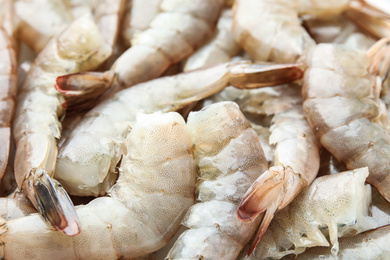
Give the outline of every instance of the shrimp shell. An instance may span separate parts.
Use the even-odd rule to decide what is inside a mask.
[[[120,175],[117,182],[110,191],[109,196],[96,198],[86,205],[77,206],[77,210],[83,231],[78,235],[74,237],[65,236],[44,223],[41,217],[37,214],[5,222],[0,228],[0,239],[4,258],[9,259],[128,259],[154,252],[169,242],[180,226],[180,222],[188,208],[194,203],[194,194],[197,170],[193,155],[192,144],[188,130],[182,117],[176,113],[165,114],[157,113],[150,115],[138,115],[137,120],[127,140],[127,151],[120,165]]]
[[[250,185],[268,166],[258,138],[255,132],[239,109],[238,105],[233,102],[226,101],[213,104],[205,107],[200,112],[190,112],[187,122],[194,148],[195,158],[199,166],[200,175],[197,187],[198,198],[200,202],[191,207],[183,220],[183,224],[190,228],[180,236],[168,254],[167,259],[236,259],[240,251],[249,240],[255,231],[258,221],[248,223],[240,222],[236,217],[236,210],[241,197]]]

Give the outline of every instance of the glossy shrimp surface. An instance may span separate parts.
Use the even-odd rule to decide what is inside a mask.
[[[197,170],[193,154],[191,139],[183,118],[178,113],[157,113],[149,115],[139,114],[127,141],[127,151],[119,167],[120,176],[110,191],[108,196],[94,199],[89,204],[78,206],[77,211],[83,231],[75,237],[66,236],[45,224],[40,216],[35,214],[5,222],[0,229],[0,239],[4,259],[131,259],[151,253],[166,245],[180,227],[180,222],[188,208],[194,203],[194,194]]]
[[[236,218],[236,212],[239,201],[246,190],[257,177],[266,170],[267,164],[257,135],[239,109],[238,105],[233,102],[228,101],[214,104],[204,107],[200,112],[190,112],[187,124],[193,141],[195,157],[199,167],[199,181],[197,185],[197,192],[200,202],[191,207],[184,219],[183,224],[191,229],[184,232],[175,243],[168,255],[167,259],[235,259],[241,250],[255,232],[258,221],[244,223]]]
[[[19,90],[13,127],[16,148],[15,161],[15,174],[18,185],[26,194],[38,210],[58,229],[73,235],[78,233],[74,228],[74,222],[66,216],[73,208],[62,188],[49,179],[54,173],[57,154],[57,147],[56,140],[61,136],[61,124],[58,119],[65,112],[60,105],[63,99],[54,87],[56,77],[63,73],[90,69],[99,65],[110,53],[110,49],[103,41],[91,17],[87,14],[75,21],[56,38],[52,39],[41,53],[36,58],[24,80]]]
[[[390,179],[389,175],[390,145],[387,119],[383,112],[384,104],[380,101],[379,96],[381,81],[378,77],[369,72],[371,57],[363,52],[354,50],[348,47],[340,45],[321,44],[312,50],[308,60],[309,69],[305,72],[303,95],[305,99],[304,108],[308,121],[323,146],[349,169],[368,166],[370,171],[367,181],[377,189],[387,201],[390,201]]]
[[[219,65],[203,70],[199,70],[168,77],[164,77],[136,85],[131,88],[120,91],[88,112],[72,131],[62,145],[58,156],[55,176],[70,194],[79,196],[104,194],[112,185],[116,178],[116,166],[124,152],[124,140],[130,131],[137,112],[150,113],[158,111],[175,111],[193,102],[198,101],[222,90],[230,83],[239,87],[254,87],[267,86],[275,84],[275,79],[289,81],[300,78],[301,71],[297,68],[287,67],[276,65],[270,65],[266,66],[253,64],[246,62],[233,62]],[[278,76],[273,77],[276,71]]]
[[[85,85],[91,85],[95,88],[98,87],[103,92],[111,87],[111,92],[129,87],[138,83],[153,79],[159,76],[171,65],[179,62],[190,55],[193,51],[207,40],[211,36],[223,5],[223,0],[212,0],[208,1],[198,0],[188,0],[184,1],[174,0],[162,0],[159,8],[160,12],[154,18],[147,29],[138,35],[132,42],[132,46],[117,59],[109,71],[114,75],[109,81],[105,79],[104,74],[100,73],[91,73],[71,75],[66,75],[58,81],[57,88],[62,92],[66,94],[74,90],[82,90],[80,96],[82,97]],[[82,101],[79,107],[73,109],[84,109],[89,106],[86,101]],[[86,98],[90,98],[93,95],[100,96],[101,92],[87,92]]]
[[[345,236],[350,236],[378,227],[376,220],[369,216],[369,208],[371,201],[371,187],[365,184],[365,180],[369,173],[367,167],[331,175],[323,176],[316,179],[310,186],[305,188],[296,198],[292,203],[276,214],[262,240],[257,246],[249,259],[259,259],[270,258],[279,259],[288,254],[300,254],[304,252],[307,247],[324,246],[336,256],[339,251],[339,246],[338,237]],[[330,243],[324,234],[329,234]],[[329,249],[330,244],[333,246]]]
[[[0,28],[0,80],[1,84],[0,89],[0,138],[1,142],[0,151],[0,182],[3,177],[8,164],[11,144],[11,124],[13,117],[17,87],[17,65],[15,47],[10,37],[6,31]]]

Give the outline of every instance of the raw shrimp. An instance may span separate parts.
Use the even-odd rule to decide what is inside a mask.
[[[183,71],[186,71],[213,66],[222,63],[230,61],[235,55],[239,54],[241,48],[235,40],[231,31],[232,23],[232,9],[224,9],[218,21],[216,29],[212,37],[206,44],[191,55],[186,61],[184,65]]]
[[[160,10],[160,5],[163,0],[151,0],[147,1],[141,0],[133,0],[131,1],[127,1],[126,11],[123,22],[121,33],[127,47],[130,47],[131,41],[140,33],[148,29],[150,24],[155,17],[159,14]]]
[[[349,10],[349,12],[359,15],[365,14],[365,17],[370,15],[364,13],[372,14],[369,12],[374,9],[367,5],[366,8],[353,8],[356,1],[346,0],[318,1],[280,0],[273,1],[265,0],[236,0],[233,9],[233,15],[234,19],[233,28],[233,32],[236,39],[240,44],[255,60],[285,62],[292,62],[304,60],[307,53],[315,44],[313,40],[302,26],[298,16],[301,15],[309,15],[317,17],[322,17],[338,15],[344,11]],[[370,25],[370,32],[380,31],[383,28],[379,22],[364,18],[363,23]],[[388,17],[388,15],[376,10],[375,15]]]
[[[327,252],[326,248],[321,247],[311,248],[307,250],[304,254],[300,255],[295,259],[300,260],[313,260],[317,259],[326,260],[351,259],[358,260],[386,260],[390,254],[390,250],[388,246],[388,243],[390,239],[390,225],[362,233],[353,237],[344,238],[340,239],[340,250],[337,256],[330,254]]]
[[[244,193],[258,176],[266,170],[268,166],[257,135],[241,112],[237,104],[229,101],[224,101],[207,106],[198,112],[191,112],[188,117],[187,122],[194,148],[194,155],[199,167],[199,181],[197,185],[198,198],[200,202],[191,207],[184,218],[183,224],[189,228],[178,239],[168,254],[167,259],[236,259],[239,253],[255,232],[258,221],[244,223],[236,218],[236,211],[239,203]]]
[[[109,71],[115,75],[109,81],[105,80],[104,73],[91,72],[87,73],[68,75],[61,77],[57,84],[58,90],[65,94],[68,93],[75,96],[75,90],[81,91],[76,98],[80,101],[77,107],[73,106],[73,110],[80,110],[90,108],[91,104],[87,101],[94,97],[98,99],[107,89],[111,88],[111,93],[123,88],[158,77],[171,65],[179,62],[190,55],[194,50],[201,45],[211,36],[223,5],[223,0],[211,0],[207,1],[201,0],[163,0],[160,5],[161,12],[153,19],[148,29],[139,34],[132,42],[132,46],[118,58]],[[68,109],[71,109],[71,102],[67,102]],[[84,96],[88,100],[81,100]],[[96,87],[100,91],[95,91]],[[90,88],[94,89],[92,92]]]
[[[351,236],[377,227],[377,223],[373,218],[369,216],[369,206],[371,202],[371,189],[370,185],[365,185],[365,180],[368,175],[368,168],[366,167],[350,171],[320,177],[314,180],[312,184],[304,189],[291,203],[282,210],[276,214],[262,240],[257,246],[249,259],[261,259],[270,258],[279,259],[288,254],[300,254],[304,252],[307,247],[322,246],[329,247],[329,243],[324,234],[328,232],[332,247],[330,251],[337,256],[339,249],[338,237],[347,236]]]
[[[7,167],[9,159],[11,139],[11,123],[13,116],[17,84],[17,65],[15,47],[12,40],[5,30],[0,27],[0,80],[1,84],[0,97],[0,138],[1,142],[0,153],[0,182],[3,177]]]
[[[379,76],[375,76],[371,70],[377,62],[377,54],[381,55],[380,46],[389,39],[384,39],[375,44],[367,54],[342,45],[320,44],[313,49],[308,58],[308,68],[305,74],[304,83],[302,91],[304,99],[304,110],[309,123],[322,145],[333,155],[349,169],[368,166],[371,172],[366,181],[376,188],[386,200],[390,202],[390,170],[389,166],[390,156],[390,137],[386,112],[384,105],[379,98],[381,83]]]
[[[55,176],[70,194],[80,196],[105,194],[114,182],[116,178],[116,167],[124,151],[124,140],[130,131],[137,112],[152,113],[158,111],[175,111],[191,103],[205,98],[222,90],[229,84],[245,88],[278,84],[301,78],[301,70],[295,66],[281,65],[257,65],[242,61],[219,65],[203,70],[199,70],[168,77],[164,77],[136,85],[131,88],[120,91],[88,112],[72,131],[62,145],[59,151]]]
[[[271,131],[269,142],[275,146],[275,160],[272,166],[257,179],[245,194],[238,208],[237,213],[240,220],[247,221],[251,221],[260,214],[266,212],[263,218],[257,234],[253,241],[248,253],[250,254],[262,238],[274,216],[274,214],[282,209],[292,201],[301,191],[305,187],[311,184],[317,175],[320,163],[319,159],[320,145],[305,118],[301,103],[286,111],[275,115],[272,120]]]
[[[79,232],[79,228],[76,224],[77,217],[72,215],[73,207],[64,190],[50,178],[54,173],[57,154],[57,146],[56,141],[61,135],[61,124],[58,119],[64,112],[61,106],[62,96],[54,89],[55,78],[62,73],[91,69],[99,65],[104,59],[110,55],[111,48],[104,42],[96,27],[91,16],[85,15],[76,20],[64,31],[56,37],[52,39],[37,57],[31,67],[19,90],[13,126],[16,150],[15,159],[15,174],[18,185],[27,195],[33,204],[52,225],[65,233],[74,235]]]
[[[11,194],[7,197],[1,197],[0,200],[0,220],[3,221],[8,221],[26,216],[30,214],[38,212],[36,210],[28,199],[22,191],[16,190]]]
[[[51,38],[59,33],[71,23],[73,19],[72,15],[69,9],[62,0],[36,0],[32,1],[26,0],[17,0],[14,4],[16,13],[19,19],[17,33],[21,40],[32,49],[35,53],[39,53],[44,48]]]
[[[76,208],[83,230],[80,234],[74,237],[65,236],[61,233],[52,229],[36,214],[6,222],[0,229],[0,238],[4,259],[128,259],[147,254],[157,250],[167,243],[179,229],[181,220],[188,209],[194,202],[194,194],[197,171],[196,163],[193,157],[192,143],[188,130],[182,117],[177,113],[172,112],[167,114],[158,113],[150,115],[139,115],[127,142],[127,152],[121,162],[118,181],[109,192],[110,196],[96,198],[86,205],[81,205]]]

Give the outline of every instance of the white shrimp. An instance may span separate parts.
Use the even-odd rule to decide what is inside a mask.
[[[257,246],[249,259],[257,259],[272,258],[279,259],[288,254],[300,254],[304,252],[307,247],[322,246],[329,247],[329,243],[324,234],[329,233],[330,243],[332,244],[331,253],[337,255],[339,248],[338,237],[354,235],[377,227],[377,223],[373,218],[369,216],[369,206],[371,202],[371,189],[370,185],[365,185],[365,180],[369,173],[367,167],[336,174],[323,176],[316,179],[297,196],[292,203],[276,214],[262,240]]]
[[[276,0],[272,1],[264,0],[237,0],[233,6],[234,14],[233,32],[236,39],[240,44],[255,60],[285,62],[294,62],[298,60],[304,61],[307,52],[316,44],[313,40],[302,26],[298,16],[303,15],[309,15],[319,17],[337,15],[346,10],[352,16],[356,14],[359,18],[364,14],[365,19],[361,19],[362,24],[368,25],[371,32],[375,33],[382,30],[385,31],[387,26],[383,29],[381,22],[371,19],[374,15],[382,17],[387,15],[366,4],[364,8],[355,7],[355,3],[360,1],[346,0],[318,1],[318,0],[307,1],[291,0]],[[369,12],[375,9],[375,15]],[[379,36],[383,36],[382,32]]]
[[[384,39],[376,44],[367,54],[341,45],[321,44],[314,48],[307,59],[309,68],[305,73],[303,90],[304,104],[304,110],[309,123],[322,145],[333,155],[349,169],[368,166],[370,170],[370,175],[366,181],[374,186],[390,203],[390,171],[388,162],[390,161],[390,138],[387,119],[384,110],[384,105],[379,98],[381,82],[380,78],[372,74],[371,69],[377,63],[376,58],[369,57],[373,53],[381,54],[379,46],[388,40]]]
[[[2,86],[1,84],[0,97],[0,138],[1,142],[0,153],[0,182],[3,177],[7,167],[10,155],[11,137],[11,124],[13,117],[15,99],[17,88],[17,61],[15,47],[11,38],[5,30],[0,27],[0,71]]]
[[[147,1],[141,0],[133,0],[131,1],[127,1],[127,4],[122,27],[121,32],[122,37],[125,41],[125,45],[129,48],[133,39],[140,33],[148,29],[150,24],[155,17],[159,14],[160,10],[160,5],[163,0],[151,0]]]
[[[110,196],[96,198],[86,205],[77,206],[77,211],[83,230],[80,234],[74,237],[65,236],[59,232],[54,230],[42,221],[41,217],[36,214],[6,222],[0,229],[0,239],[4,259],[128,259],[147,254],[153,252],[167,244],[180,227],[180,222],[187,210],[194,202],[194,194],[197,172],[196,163],[193,157],[192,142],[186,125],[182,117],[177,113],[166,114],[138,115],[132,131],[128,137],[127,152],[121,162],[118,181],[109,192]]]
[[[238,105],[233,102],[227,101],[213,104],[205,107],[200,112],[191,112],[188,117],[187,122],[193,144],[195,158],[199,167],[199,181],[197,185],[198,198],[201,202],[191,206],[182,223],[190,229],[184,232],[178,239],[168,254],[167,259],[235,259],[241,250],[254,234],[258,221],[244,223],[236,218],[236,211],[239,203],[244,193],[258,176],[266,170],[268,166],[257,135],[239,109]]]
[[[184,73],[168,77],[164,77],[136,85],[131,88],[120,91],[88,112],[72,131],[62,145],[59,151],[55,176],[70,194],[80,196],[105,194],[115,181],[116,177],[116,167],[123,153],[124,140],[130,131],[137,112],[152,113],[158,111],[175,111],[193,102],[198,101],[224,89],[229,84],[244,87],[268,86],[281,83],[279,79],[290,81],[301,77],[299,68],[282,65],[257,65],[242,61],[222,64],[211,68]]]
[[[61,125],[58,119],[64,112],[61,106],[62,98],[53,86],[58,75],[65,73],[91,69],[99,65],[104,59],[110,55],[111,49],[103,40],[96,27],[91,16],[85,15],[76,20],[58,36],[50,41],[37,57],[32,65],[19,90],[13,126],[13,131],[16,149],[15,160],[15,174],[18,185],[27,195],[33,204],[54,227],[68,234],[76,235],[79,231],[72,219],[73,206],[62,188],[51,182],[50,178],[54,173],[57,154],[57,146],[56,141],[61,135]]]
[[[353,237],[341,238],[339,242],[340,244],[340,250],[338,255],[329,254],[326,248],[320,247],[311,248],[307,250],[304,254],[300,255],[295,259],[300,260],[313,260],[317,259],[326,260],[351,259],[358,260],[386,260],[390,254],[390,250],[388,246],[388,242],[390,239],[390,225],[362,233]]]
[[[195,49],[201,45],[209,38],[213,31],[223,5],[223,0],[211,0],[207,1],[201,0],[163,0],[160,4],[160,12],[153,20],[150,24],[148,29],[139,34],[132,42],[132,46],[117,59],[109,71],[113,72],[113,77],[109,80],[105,80],[104,74],[95,72],[72,75],[66,75],[59,80],[57,84],[57,89],[65,94],[70,93],[73,97],[75,94],[75,90],[78,90],[77,104],[72,104],[72,109],[78,110],[90,108],[90,98],[95,97],[95,102],[101,95],[106,90],[110,88],[111,93],[123,88],[158,77],[171,65],[179,62],[190,55]],[[94,90],[97,86],[101,91],[91,91],[91,85]],[[71,104],[69,100],[66,104],[70,110]],[[86,90],[84,86],[89,86]],[[86,100],[82,100],[85,95]]]
[[[16,13],[19,19],[17,33],[21,40],[32,49],[35,53],[39,53],[46,45],[52,37],[58,34],[72,22],[73,18],[71,13],[62,0],[36,0],[32,1],[22,0],[16,0],[14,4]]]
[[[191,55],[186,61],[183,68],[183,71],[186,71],[213,66],[222,63],[230,61],[233,57],[239,53],[241,49],[237,42],[236,42],[234,38],[231,30],[232,24],[232,9],[224,9],[218,21],[216,29],[211,39],[203,46]]]

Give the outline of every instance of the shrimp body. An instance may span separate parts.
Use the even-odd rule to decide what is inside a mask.
[[[390,147],[389,131],[387,125],[387,118],[383,114],[383,103],[379,100],[380,82],[379,78],[369,72],[370,58],[366,54],[341,45],[321,44],[313,49],[308,59],[309,68],[306,72],[303,86],[304,108],[308,121],[323,146],[349,169],[368,166],[370,170],[370,174],[366,181],[376,188],[386,200],[390,202],[390,179],[389,175]]]
[[[302,26],[298,17],[299,15],[308,14],[318,16],[339,14],[347,7],[349,0],[319,1],[278,0],[274,1],[264,0],[236,0],[233,7],[234,15],[233,33],[236,39],[245,50],[256,60],[282,62],[295,62],[305,55],[315,44],[313,40]]]
[[[116,177],[116,166],[124,151],[124,142],[134,122],[137,112],[150,113],[158,111],[166,112],[177,110],[191,103],[210,96],[224,89],[229,83],[243,87],[254,86],[262,83],[266,86],[272,84],[267,76],[262,79],[262,75],[267,75],[267,67],[271,71],[279,66],[259,66],[245,62],[232,62],[223,64],[209,68],[157,79],[136,85],[131,88],[120,91],[88,112],[63,143],[59,151],[55,176],[70,194],[83,196],[105,194],[115,181]],[[284,76],[287,74],[282,70],[280,76]]]
[[[59,232],[52,229],[36,214],[6,222],[1,228],[0,240],[2,245],[5,259],[128,259],[154,252],[166,244],[170,240],[180,227],[180,222],[188,208],[194,203],[194,194],[197,170],[193,155],[191,139],[183,118],[178,113],[171,113],[165,114],[157,113],[150,115],[139,115],[127,142],[127,151],[120,165],[120,175],[117,182],[110,191],[108,196],[94,199],[89,204],[78,206],[77,211],[83,231],[78,235],[74,237],[65,236]]]
[[[270,258],[279,259],[288,254],[300,254],[304,252],[307,247],[322,246],[329,247],[330,244],[321,230],[327,229],[332,246],[331,250],[332,254],[337,255],[339,248],[338,237],[354,235],[377,227],[377,223],[373,218],[369,216],[369,206],[371,202],[371,189],[370,185],[365,185],[365,180],[368,175],[368,167],[331,175],[323,176],[316,179],[297,196],[292,203],[276,214],[263,238],[249,259],[259,259]]]
[[[232,24],[232,9],[225,9],[222,13],[218,21],[216,29],[212,37],[206,44],[191,55],[186,61],[184,65],[183,71],[186,71],[213,66],[218,64],[230,61],[232,57],[238,54],[241,49],[237,42],[236,42],[234,38],[231,30]]]
[[[193,144],[195,158],[198,164],[200,173],[197,191],[200,202],[191,207],[182,223],[190,229],[184,232],[178,239],[168,254],[168,259],[235,259],[241,250],[254,234],[258,221],[247,223],[239,221],[236,217],[236,210],[241,197],[254,180],[268,167],[257,135],[239,109],[238,105],[233,102],[228,101],[216,103],[205,107],[200,111],[190,113],[187,122]]]
[[[4,175],[8,164],[10,150],[11,134],[11,123],[13,116],[17,84],[17,65],[15,49],[10,36],[2,29],[0,29],[0,77],[1,81],[0,100],[0,139],[2,142],[0,149],[0,182]]]
[[[61,135],[61,124],[58,119],[64,112],[61,105],[63,99],[54,87],[56,77],[61,74],[94,68],[110,54],[110,48],[103,41],[91,17],[87,15],[76,20],[64,31],[57,37],[52,39],[35,60],[30,69],[19,90],[13,127],[16,148],[15,161],[15,174],[18,185],[26,194],[36,208],[44,207],[47,202],[47,194],[42,198],[35,197],[40,194],[37,191],[44,180],[49,181],[54,172],[57,154],[57,146],[56,141]],[[48,210],[40,208],[45,217],[51,217]],[[65,222],[53,224],[60,225],[59,229],[64,229]]]
[[[85,73],[73,75],[65,75],[61,83],[56,85],[60,91],[65,93],[69,90],[79,89],[83,89],[85,85],[98,85],[105,90],[110,89],[110,93],[132,86],[138,83],[153,79],[159,76],[171,65],[179,62],[193,53],[195,49],[201,45],[211,36],[223,5],[223,0],[212,0],[208,1],[200,0],[187,0],[183,1],[175,0],[163,0],[160,4],[160,13],[154,17],[149,26],[149,28],[139,34],[132,42],[132,46],[118,58],[112,66],[110,70],[115,75],[113,79],[109,81],[102,80],[102,73]],[[89,103],[82,101],[82,107],[74,110],[86,109],[84,107],[91,107]],[[78,98],[91,98],[90,93],[85,94],[81,93]],[[97,95],[95,102],[101,95]]]

